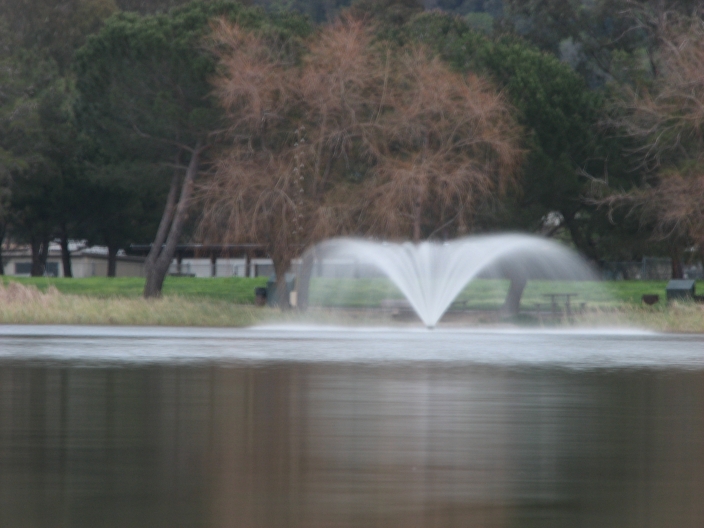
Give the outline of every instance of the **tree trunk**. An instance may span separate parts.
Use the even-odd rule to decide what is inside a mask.
[[[683,267],[680,255],[678,251],[673,251],[671,259],[672,261],[671,269],[672,273],[672,279],[682,279],[684,275],[683,271]]]
[[[192,193],[194,180],[198,172],[200,159],[203,148],[199,142],[193,152],[185,176],[181,185],[181,192],[177,205],[175,200],[178,186],[178,178],[174,176],[168,198],[166,207],[153,245],[145,263],[146,280],[143,294],[145,298],[156,297],[160,296],[164,280],[174,256],[177,244],[180,237]]]
[[[31,276],[35,277],[44,275],[46,269],[46,265],[48,254],[49,239],[46,235],[42,237],[32,237],[30,241],[32,256]]]
[[[414,206],[413,229],[413,237],[414,243],[419,244],[421,237],[421,218],[422,206],[419,199]]]
[[[31,237],[30,241],[31,255],[31,261],[32,263],[30,273],[31,276],[43,276],[43,270],[40,264],[40,259],[39,254],[41,247],[41,241],[35,237]]]
[[[316,256],[315,248],[311,248],[303,254],[303,255],[300,267],[299,267],[296,279],[295,288],[297,295],[297,299],[296,308],[301,311],[307,310],[309,303],[309,293],[310,281]]]
[[[6,228],[4,224],[0,227],[0,275],[4,275],[4,264],[2,256],[2,244],[3,244],[6,233]]]
[[[273,264],[276,276],[276,293],[274,303],[283,310],[290,309],[290,301],[289,294],[286,282],[286,274],[290,266],[290,259],[284,256],[280,256],[272,255]]]
[[[107,273],[107,277],[116,277],[116,268],[118,247],[113,245],[108,245],[108,260]]]
[[[68,236],[65,229],[62,232],[60,239],[61,249],[63,276],[69,278],[73,277],[72,273],[71,258],[69,247]]]
[[[41,267],[43,276],[46,274],[46,266],[48,258],[49,250],[49,244],[50,242],[48,234],[43,238],[41,249],[39,255],[39,260]]]
[[[513,277],[511,280],[509,289],[503,306],[501,310],[502,314],[508,316],[515,316],[519,314],[521,297],[527,282],[526,277]]]
[[[176,205],[176,200],[178,193],[180,178],[177,171],[172,179],[165,207],[154,242],[147,257],[148,262],[155,262],[160,253],[171,224]]]

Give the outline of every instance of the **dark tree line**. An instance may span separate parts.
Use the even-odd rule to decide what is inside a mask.
[[[687,0],[556,1],[552,0],[277,0],[240,3],[221,0],[0,0],[0,236],[32,247],[32,274],[43,274],[50,241],[61,243],[65,275],[71,276],[68,240],[79,239],[109,247],[110,272],[114,273],[117,251],[133,242],[153,241],[146,295],[158,294],[176,243],[192,236],[199,213],[191,195],[198,180],[206,180],[228,141],[221,102],[213,98],[212,80],[218,69],[218,55],[207,39],[214,20],[222,17],[301,57],[318,23],[327,23],[343,12],[374,27],[376,41],[397,50],[421,44],[456,72],[481,76],[504,92],[522,129],[520,184],[507,190],[500,200],[484,200],[473,205],[472,230],[522,229],[566,238],[594,260],[637,258],[647,249],[676,255],[702,238],[692,231],[664,229],[668,215],[643,206],[643,185],[653,187],[671,181],[672,205],[699,181],[695,160],[682,167],[679,158],[655,166],[643,155],[655,137],[631,126],[642,114],[643,93],[662,98],[676,57],[663,51],[674,42],[673,27],[700,46],[696,36],[697,3]],[[447,232],[432,226],[432,214],[416,233],[422,237]],[[662,176],[676,166],[679,180]],[[694,139],[698,128],[683,128]],[[363,174],[350,165],[351,174]]]

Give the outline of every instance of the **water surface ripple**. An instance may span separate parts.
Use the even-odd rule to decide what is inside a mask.
[[[499,329],[491,330],[444,328],[429,330],[424,328],[348,327],[290,325],[286,326],[263,326],[244,329],[213,329],[145,327],[17,326],[0,326],[0,359],[97,363],[165,363],[214,362],[218,363],[317,362],[346,363],[443,362],[489,364],[508,366],[552,365],[570,368],[704,368],[704,336],[696,334],[659,334],[643,330],[618,328],[550,330]]]
[[[0,527],[127,528],[335,528],[528,527],[701,528],[704,517],[704,338],[694,335],[666,335],[619,329],[552,331],[392,328],[262,327],[238,330],[218,329],[0,326]]]

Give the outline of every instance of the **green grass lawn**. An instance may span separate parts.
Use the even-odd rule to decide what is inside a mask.
[[[642,294],[658,294],[664,302],[667,281],[613,281],[605,282],[529,281],[524,292],[521,305],[525,309],[535,308],[541,303],[544,307],[551,301],[544,295],[550,293],[577,293],[573,300],[574,304],[586,303],[590,307],[606,308],[627,305],[640,305]],[[311,283],[310,305],[363,307],[377,306],[385,299],[401,299],[402,295],[395,286],[385,279],[313,279]],[[498,309],[504,301],[509,285],[508,280],[492,280],[478,279],[469,284],[457,297],[457,301],[466,302],[466,307],[473,309]],[[704,283],[697,283],[701,292],[704,288]]]
[[[208,299],[231,302],[237,304],[254,304],[254,288],[266,285],[267,277],[251,278],[232,277],[220,278],[167,277],[164,283],[163,295],[207,300]],[[137,277],[121,277],[117,278],[95,277],[76,279],[71,278],[23,277],[2,277],[3,283],[7,284],[10,280],[25,285],[34,285],[41,291],[45,291],[49,286],[53,286],[62,294],[80,295],[103,298],[134,298],[142,295],[145,279]]]
[[[641,295],[648,293],[659,294],[664,301],[666,281],[626,281],[592,282],[528,281],[521,303],[524,309],[534,308],[539,304],[546,305],[549,301],[543,294],[550,293],[578,293],[573,301],[577,304],[585,302],[591,307],[613,307],[621,305],[641,305]],[[402,295],[391,282],[385,279],[328,279],[320,278],[311,280],[310,305],[362,307],[378,306],[385,299],[401,299]],[[209,299],[239,304],[252,304],[254,300],[254,288],[266,285],[267,278],[243,278],[239,277],[215,278],[167,277],[164,284],[163,295],[205,300]],[[141,296],[144,283],[144,278],[127,277],[117,278],[94,277],[78,279],[37,277],[29,278],[2,277],[4,285],[12,281],[27,285],[35,285],[41,292],[53,285],[60,293],[103,298],[135,298]],[[474,309],[497,309],[503,303],[508,287],[508,281],[479,279],[471,283],[458,295],[457,300]],[[704,291],[704,281],[697,284],[699,291]]]

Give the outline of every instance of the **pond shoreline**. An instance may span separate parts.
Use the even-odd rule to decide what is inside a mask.
[[[422,326],[412,310],[391,310],[382,307],[336,306],[315,306],[303,314],[294,310],[284,311],[268,307],[259,307],[243,302],[238,303],[214,298],[179,295],[166,295],[157,299],[145,299],[141,297],[102,297],[87,295],[61,293],[51,286],[41,291],[34,286],[11,282],[0,288],[0,324],[34,324],[199,327],[243,327],[271,323],[301,323],[306,324]],[[704,333],[704,305],[691,303],[658,304],[652,307],[623,302],[606,306],[589,306],[570,314],[535,309],[532,305],[525,306],[518,316],[506,318],[495,308],[482,308],[450,309],[441,320],[441,326],[532,328],[608,327],[634,327],[662,332],[683,333]]]

